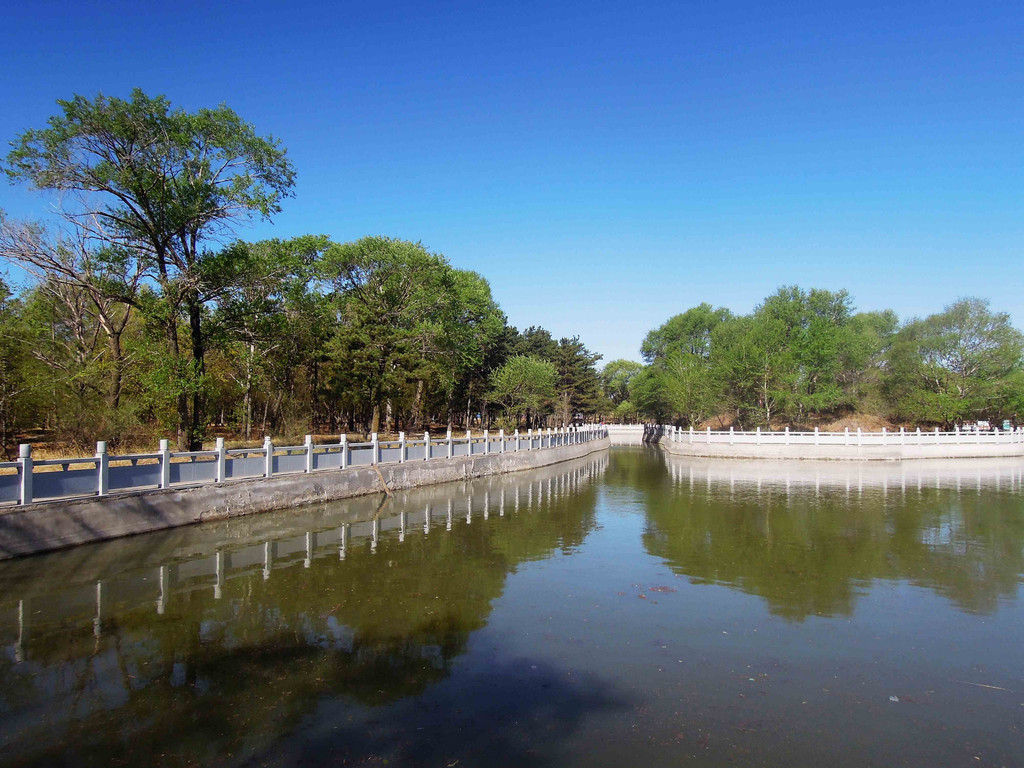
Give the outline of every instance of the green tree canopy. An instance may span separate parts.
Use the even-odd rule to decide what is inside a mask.
[[[524,355],[515,355],[493,373],[491,379],[491,398],[500,403],[517,425],[521,418],[525,418],[528,427],[535,423],[536,417],[548,409],[556,395],[556,388],[558,373],[554,365],[546,360]]]
[[[897,333],[887,358],[886,389],[901,415],[914,419],[950,424],[965,419],[996,415],[1003,408],[1012,407],[1013,391],[1022,365],[1021,356],[1024,345],[1024,335],[1010,325],[1008,314],[991,312],[987,299],[965,298],[947,307],[942,313],[908,323]]]
[[[204,305],[225,288],[235,273],[233,261],[223,258],[209,245],[230,233],[235,224],[254,218],[267,218],[280,210],[280,202],[291,193],[295,171],[276,139],[261,136],[226,105],[191,113],[173,108],[163,95],[153,98],[136,88],[128,100],[100,95],[91,100],[82,96],[58,103],[62,112],[50,118],[47,128],[28,130],[17,138],[3,168],[11,179],[41,189],[59,192],[64,217],[84,238],[106,248],[119,248],[141,262],[160,290],[144,308],[162,324],[179,393],[177,398],[179,445],[198,447],[202,435],[204,408],[202,381],[205,371]],[[188,350],[179,343],[179,319],[183,313],[188,329]]]

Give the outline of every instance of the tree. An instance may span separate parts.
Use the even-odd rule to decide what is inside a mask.
[[[715,374],[724,386],[727,404],[736,414],[741,425],[748,415],[753,416],[757,423],[770,426],[771,420],[785,405],[796,369],[793,359],[793,351],[788,343],[785,322],[777,317],[756,314],[737,318],[716,327],[714,334],[713,363]]]
[[[620,418],[620,408],[621,404],[630,400],[631,392],[631,382],[643,369],[643,365],[634,361],[623,359],[617,359],[607,363],[602,370],[600,376],[602,390],[603,394],[608,401],[617,418]],[[627,419],[636,415],[631,402],[629,408],[621,412]]]
[[[647,363],[666,358],[673,353],[683,353],[708,358],[711,353],[712,331],[722,322],[731,318],[732,314],[728,309],[720,307],[714,310],[709,303],[703,303],[679,315],[675,315],[658,328],[649,332],[641,346],[641,354]]]
[[[21,315],[22,307],[20,302],[15,298],[6,282],[0,279],[0,446],[9,460],[8,444],[17,424],[17,405],[27,389],[25,363],[28,353],[24,340],[26,335]]]
[[[448,395],[444,404],[447,411],[448,425],[452,426],[456,400],[466,403],[466,428],[470,426],[474,402],[480,402],[485,428],[488,422],[488,404],[489,380],[491,373],[507,359],[509,345],[513,329],[508,328],[506,317],[493,298],[489,283],[478,273],[466,270],[454,270],[454,312],[445,322],[445,355],[436,357],[435,381],[439,390]],[[416,402],[420,400],[421,378],[417,383]]]
[[[897,333],[887,358],[886,391],[901,416],[917,420],[939,422],[948,425],[966,418],[997,414],[1011,398],[1012,385],[1022,367],[1021,356],[1024,346],[1024,335],[1010,325],[1007,313],[991,313],[987,300],[966,297],[947,307],[942,313],[908,323]]]
[[[672,354],[665,360],[663,369],[664,393],[665,400],[672,411],[687,426],[695,426],[713,414],[720,401],[720,390],[709,361],[702,356],[686,352],[677,352]]]
[[[555,395],[555,390],[558,374],[554,365],[547,361],[534,357],[522,355],[515,355],[493,373],[491,379],[491,398],[503,406],[512,423],[517,425],[524,417],[529,428],[533,425],[539,415],[546,411]]]
[[[122,247],[90,248],[89,240],[81,230],[51,233],[42,225],[11,220],[0,214],[0,258],[22,268],[37,281],[40,294],[63,308],[62,314],[76,327],[70,338],[78,348],[69,358],[76,369],[74,375],[81,375],[86,359],[93,357],[98,340],[87,325],[96,324],[106,340],[108,355],[106,363],[108,381],[105,397],[108,408],[114,412],[120,407],[125,361],[122,346],[122,338],[130,320],[144,274],[144,265]],[[50,360],[51,366],[60,367],[56,361]]]
[[[421,244],[385,237],[366,237],[358,241],[328,248],[323,258],[322,275],[331,284],[340,325],[334,344],[334,357],[345,360],[347,368],[339,372],[348,380],[347,386],[360,388],[371,409],[369,432],[380,431],[382,406],[389,418],[395,401],[421,372],[423,362],[440,349],[444,338],[445,320],[452,312],[454,274],[443,256],[430,253]]]
[[[50,118],[48,128],[29,130],[19,136],[7,158],[6,171],[12,180],[26,182],[35,188],[60,192],[63,215],[90,238],[107,247],[118,247],[140,260],[159,288],[158,300],[146,308],[163,327],[170,359],[180,382],[177,398],[179,446],[199,447],[205,411],[202,384],[206,343],[203,326],[204,304],[216,296],[232,276],[231,265],[208,248],[208,244],[230,233],[234,225],[255,217],[267,219],[280,210],[280,201],[290,194],[294,181],[294,169],[276,139],[258,136],[253,127],[224,105],[191,113],[173,108],[163,95],[152,99],[136,88],[128,100],[98,95],[93,101],[81,96],[58,103],[63,113]],[[179,319],[187,322],[188,349],[183,349],[179,339]]]
[[[267,392],[265,414],[273,400],[278,411],[286,392],[292,392],[296,371],[304,366],[309,370],[311,406],[316,402],[320,366],[329,334],[326,301],[310,290],[320,259],[331,242],[326,236],[304,236],[285,241],[275,239],[254,243],[236,242],[230,248],[229,259],[237,265],[238,276],[220,298],[214,318],[218,340],[229,359],[235,363],[230,373],[242,391],[242,432],[247,440],[251,436],[256,389],[262,377],[280,373],[273,394]],[[310,417],[315,421],[316,407],[311,407]]]
[[[563,426],[573,423],[577,414],[589,414],[597,412],[600,406],[600,382],[596,369],[596,364],[601,358],[601,354],[591,353],[578,337],[560,339],[554,351],[553,360],[558,373],[557,390],[557,415]]]

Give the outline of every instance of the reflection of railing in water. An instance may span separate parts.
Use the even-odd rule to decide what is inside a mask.
[[[275,569],[288,568],[301,561],[305,569],[310,569],[317,558],[333,556],[343,561],[361,542],[369,545],[370,552],[376,554],[385,536],[393,533],[398,543],[405,543],[410,535],[417,532],[428,535],[443,522],[446,531],[452,531],[459,521],[469,525],[477,514],[488,521],[494,512],[500,518],[552,503],[583,488],[605,471],[609,459],[603,456],[571,470],[536,481],[484,490],[482,494],[467,493],[464,508],[451,497],[442,505],[427,504],[412,512],[404,508],[390,516],[350,522],[277,540],[267,540],[234,549],[218,548],[211,556],[158,566],[155,610],[158,615],[165,615],[173,594],[186,594],[196,589],[212,589],[214,598],[221,600],[227,582],[258,570],[265,581],[271,579]],[[66,600],[81,605],[87,601],[94,601],[93,634],[98,640],[104,632],[104,606],[109,584],[100,578],[82,590],[92,594]],[[25,661],[30,621],[29,600],[19,599],[17,603],[17,638],[14,643],[14,657],[17,662]]]
[[[468,457],[559,447],[589,442],[607,436],[600,425],[585,425],[577,427],[506,433],[501,429],[496,436],[485,430],[482,437],[453,437],[450,430],[443,440],[432,439],[429,433],[408,438],[401,432],[397,441],[380,441],[375,432],[367,443],[349,443],[344,435],[337,444],[314,445],[309,434],[302,446],[275,446],[268,436],[262,448],[226,449],[223,438],[218,438],[215,450],[171,452],[168,440],[161,440],[159,452],[143,454],[108,455],[106,442],[98,442],[96,456],[64,459],[34,460],[30,444],[22,444],[18,461],[0,463],[0,501],[19,505],[87,496],[104,496],[115,493],[182,487],[205,483],[221,483],[231,479],[253,479],[284,474],[306,474],[329,470],[344,470],[350,467]]]
[[[794,486],[801,490],[813,486],[817,493],[823,488],[842,488],[848,494],[855,490],[861,494],[865,488],[881,490],[884,496],[887,492],[930,489],[962,491],[966,490],[981,491],[983,486],[999,491],[1024,492],[1024,463],[1011,459],[961,459],[950,465],[949,460],[924,460],[911,463],[855,463],[798,461],[765,463],[737,460],[707,460],[668,456],[665,460],[674,485],[686,482],[691,486],[702,481],[709,490],[714,485],[728,484],[732,491],[737,485],[762,491],[762,487],[783,488],[788,494]]]

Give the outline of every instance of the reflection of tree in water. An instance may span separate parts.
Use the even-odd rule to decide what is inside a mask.
[[[555,550],[579,545],[594,526],[595,489],[590,485],[488,525],[476,514],[472,524],[408,536],[403,543],[385,536],[374,555],[367,545],[350,547],[346,561],[322,556],[307,570],[298,563],[276,563],[268,581],[255,569],[227,580],[222,600],[214,600],[212,588],[177,591],[162,617],[155,614],[152,604],[110,606],[101,638],[94,638],[88,618],[64,619],[59,626],[36,627],[30,644],[34,689],[25,685],[29,664],[5,670],[0,705],[4,711],[40,709],[41,717],[20,719],[3,751],[21,764],[53,764],[68,761],[152,763],[218,761],[262,751],[290,731],[321,702],[335,697],[374,708],[419,695],[449,674],[454,659],[464,652],[469,635],[486,624],[492,601],[502,593],[506,576],[521,562],[548,556]]]
[[[1016,596],[1018,576],[1024,569],[1024,521],[1019,494],[926,489],[903,492],[872,487],[848,495],[843,487],[794,487],[790,494],[781,486],[766,485],[760,491],[748,484],[737,484],[732,492],[728,484],[673,482],[667,471],[635,452],[614,458],[606,475],[608,482],[640,483],[644,487],[648,527],[643,540],[646,549],[692,580],[722,583],[765,598],[772,612],[799,621],[809,615],[851,614],[858,589],[875,579],[905,580],[938,592],[968,612],[992,612],[1000,599]]]

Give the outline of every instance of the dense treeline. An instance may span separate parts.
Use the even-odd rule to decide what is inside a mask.
[[[769,296],[750,315],[740,316],[704,303],[675,316],[647,335],[640,350],[647,365],[622,360],[612,361],[603,370],[603,385],[618,417],[625,419],[647,418],[694,427],[713,417],[742,428],[785,425],[806,426],[853,413],[874,415],[895,422],[950,426],[970,420],[1015,421],[1024,409],[1024,335],[1010,325],[1008,314],[990,311],[987,300],[964,298],[934,315],[901,323],[894,311],[855,313],[852,299],[845,291],[805,290],[790,285]]]
[[[567,424],[598,411],[602,403],[595,356],[576,338],[556,339],[537,326],[521,332],[509,325],[482,275],[454,267],[418,243],[380,236],[341,244],[321,235],[252,243],[230,239],[234,228],[254,218],[269,219],[292,192],[295,171],[276,139],[260,136],[227,107],[188,113],[135,90],[130,100],[74,97],[45,128],[21,134],[4,167],[11,180],[56,193],[62,221],[50,226],[0,217],[0,256],[31,278],[19,293],[0,280],[0,435],[7,450],[20,430],[47,429],[61,441],[83,445],[97,439],[135,444],[172,431],[180,448],[200,446],[214,424],[245,437],[326,432],[421,431],[433,426],[531,427]]]

